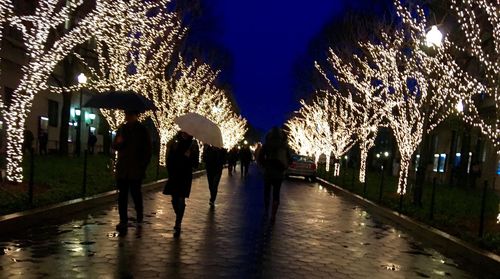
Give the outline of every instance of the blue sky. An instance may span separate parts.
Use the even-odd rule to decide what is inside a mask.
[[[327,0],[255,0],[251,1],[239,0],[209,0],[212,12],[217,21],[218,28],[215,40],[227,49],[232,57],[231,82],[234,95],[242,114],[254,126],[265,131],[276,125],[282,125],[290,113],[299,107],[294,97],[292,85],[293,67],[298,57],[306,52],[309,43],[321,30],[325,24],[337,16],[341,16],[347,5],[365,1]]]

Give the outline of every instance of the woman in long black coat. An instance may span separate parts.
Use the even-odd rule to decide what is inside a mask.
[[[171,143],[168,149],[167,160],[167,168],[169,177],[163,193],[172,196],[172,204],[176,217],[174,229],[174,236],[179,237],[181,230],[181,225],[185,209],[185,198],[188,198],[190,194],[192,181],[192,171],[197,168],[199,163],[199,152],[197,143],[194,141],[192,136],[184,132],[180,131]]]

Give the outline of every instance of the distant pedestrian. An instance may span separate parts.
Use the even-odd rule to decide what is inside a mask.
[[[218,187],[221,177],[227,153],[225,149],[221,148],[214,147],[209,145],[204,145],[203,156],[203,160],[205,163],[206,172],[207,176],[210,193],[210,198],[209,203],[211,207],[215,207],[215,202],[218,191]]]
[[[287,138],[282,129],[275,127],[266,135],[266,140],[259,153],[258,160],[264,171],[264,195],[265,215],[269,214],[269,211],[271,188],[273,193],[273,198],[271,218],[271,223],[274,223],[280,200],[280,190],[282,182],[284,178],[285,172],[291,160],[291,152],[287,143]]]
[[[239,151],[240,167],[241,173],[241,177],[247,177],[248,173],[249,170],[248,170],[250,163],[252,160],[252,154],[250,149],[248,145],[243,145]]]
[[[130,191],[135,207],[137,220],[137,224],[143,223],[143,201],[141,188],[142,181],[145,177],[146,170],[150,160],[152,151],[151,140],[149,133],[145,126],[138,121],[138,112],[132,111],[125,111],[125,118],[126,123],[121,125],[118,129],[113,145],[113,149],[117,150],[118,156],[116,166],[116,173],[117,185],[119,192],[118,204],[119,210],[120,221],[116,228],[119,232],[126,232],[128,224],[128,197]]]
[[[48,134],[48,133],[44,131],[41,131],[38,137],[39,147],[39,154],[42,155],[42,154],[47,155]]]
[[[262,148],[262,143],[260,142],[259,141],[256,145],[256,147],[254,153],[254,157],[257,162],[258,163],[260,163],[256,160],[259,158],[259,154]]]
[[[185,198],[189,198],[190,194],[193,176],[192,175],[193,170],[197,168],[199,164],[199,154],[198,145],[192,136],[182,131],[180,131],[168,146],[168,151],[166,160],[169,177],[164,189],[163,193],[172,196],[172,204],[176,217],[174,228],[174,237],[180,237],[182,221],[185,210]]]
[[[229,151],[228,156],[228,172],[229,176],[232,176],[233,172],[236,170],[236,166],[238,159],[238,151],[237,147],[234,147]]]
[[[23,154],[26,150],[27,151],[31,154],[33,151],[33,145],[34,137],[33,133],[29,130],[25,128],[24,132],[23,133]]]
[[[90,154],[94,154],[95,150],[95,146],[97,142],[97,138],[95,134],[94,133],[90,133],[88,138],[87,145],[89,153]]]
[[[481,168],[481,162],[476,160],[472,165],[470,173],[471,181],[471,187],[474,188],[476,187],[476,183],[479,178],[480,178],[482,173]]]

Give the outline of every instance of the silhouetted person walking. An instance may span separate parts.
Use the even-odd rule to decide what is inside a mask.
[[[228,172],[229,176],[232,176],[233,172],[236,170],[236,166],[238,159],[238,151],[237,147],[233,147],[228,153]]]
[[[244,145],[240,150],[239,152],[240,164],[241,175],[242,177],[246,177],[248,175],[248,171],[249,165],[252,159],[252,154],[250,149],[248,145]]]
[[[189,198],[192,182],[192,171],[197,168],[199,164],[199,155],[198,144],[194,141],[192,136],[182,131],[180,131],[169,145],[166,161],[169,177],[164,189],[163,193],[172,196],[172,204],[176,217],[174,229],[174,237],[178,237],[180,235],[183,216],[185,211],[185,198]]]
[[[204,145],[203,156],[203,160],[205,163],[206,171],[210,193],[210,198],[209,203],[211,207],[214,207],[216,198],[218,191],[218,187],[221,177],[227,153],[225,149],[221,148],[214,147],[209,145]]]
[[[149,133],[145,126],[138,121],[138,112],[126,111],[125,116],[126,123],[119,127],[112,147],[118,152],[118,156],[116,166],[116,176],[119,193],[118,203],[120,219],[120,223],[115,227],[119,232],[125,232],[127,228],[128,218],[128,193],[130,192],[135,206],[137,221],[138,225],[143,222],[143,201],[141,188],[143,180],[145,176],[147,166],[151,158],[152,149],[151,140]]]
[[[97,138],[95,134],[91,133],[90,133],[88,138],[87,145],[88,150],[90,154],[94,154],[95,150],[95,146],[97,142]]]
[[[33,153],[33,145],[34,137],[33,133],[29,130],[25,128],[24,132],[23,133],[23,154],[26,150],[27,151],[31,154]]]
[[[271,218],[271,223],[274,223],[280,200],[280,190],[284,175],[291,160],[291,153],[287,143],[287,137],[281,129],[275,127],[266,135],[266,139],[264,144],[259,152],[258,162],[262,167],[264,171],[264,199],[265,211],[266,217],[269,212],[270,198],[272,188],[273,198]]]
[[[41,132],[40,132],[38,140],[39,142],[39,154],[42,155],[42,154],[47,155],[48,134],[48,133],[44,131],[43,131]]]

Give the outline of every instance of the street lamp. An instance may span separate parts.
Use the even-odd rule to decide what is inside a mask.
[[[443,35],[436,25],[435,25],[431,27],[431,29],[427,32],[426,37],[426,45],[429,47],[435,46],[436,47],[440,47],[442,44]]]
[[[460,113],[464,111],[464,106],[462,100],[459,100],[455,107],[458,112]]]
[[[82,101],[83,96],[81,87],[80,85],[80,90],[79,109],[74,111],[77,117],[78,115],[78,121],[77,134],[76,141],[75,152],[78,156],[80,155],[81,147],[81,137],[82,117],[83,112],[82,109]],[[84,73],[80,73],[77,77],[78,82],[81,86],[87,82],[87,78]]]

